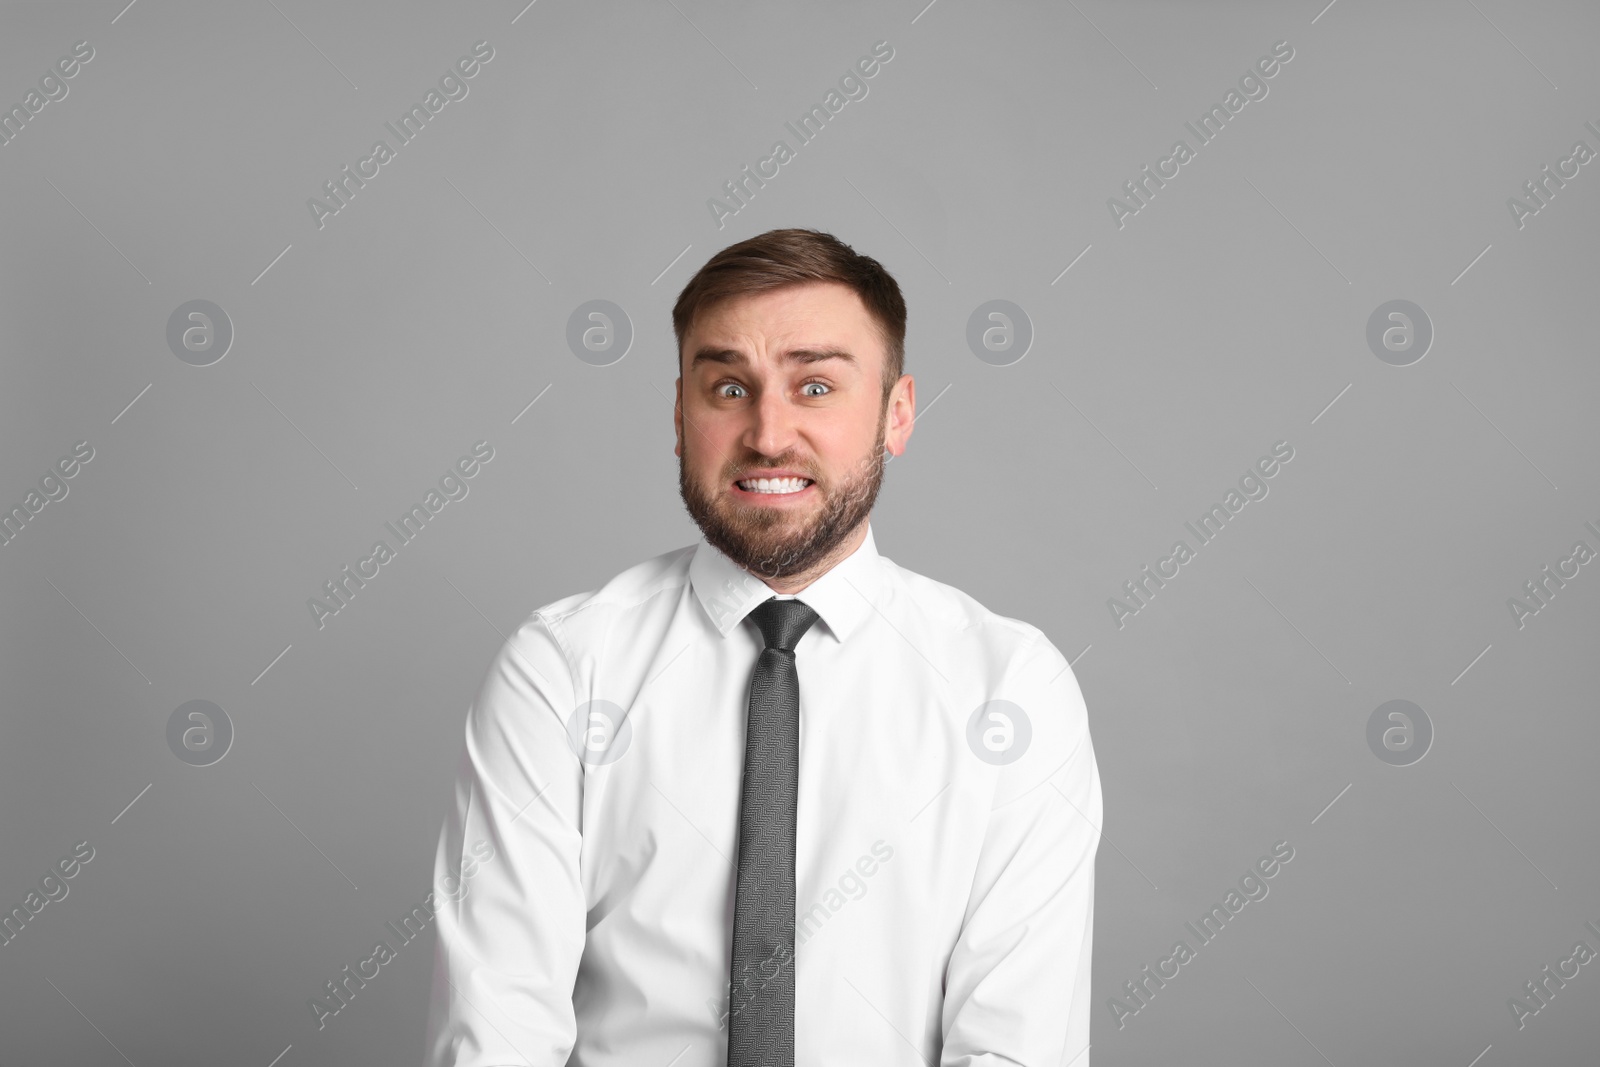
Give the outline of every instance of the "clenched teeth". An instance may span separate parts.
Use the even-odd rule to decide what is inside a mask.
[[[785,494],[799,491],[812,483],[810,479],[791,477],[769,479],[763,478],[742,480],[737,483],[741,488],[751,492]]]

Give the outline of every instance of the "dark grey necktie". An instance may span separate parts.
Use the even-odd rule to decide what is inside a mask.
[[[816,620],[818,614],[798,599],[781,600],[774,596],[756,607],[749,616],[761,630],[766,646],[756,663],[749,692],[745,759],[742,783],[732,952],[728,1067],[790,1067],[794,1064],[795,934],[795,850],[799,733],[799,691],[794,646]]]

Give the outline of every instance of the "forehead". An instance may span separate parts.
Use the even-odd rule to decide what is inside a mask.
[[[704,347],[727,348],[742,351],[758,348],[779,354],[788,349],[835,347],[850,351],[864,362],[883,355],[880,328],[854,290],[842,283],[818,282],[727,298],[699,312],[685,337],[684,350],[691,358]]]

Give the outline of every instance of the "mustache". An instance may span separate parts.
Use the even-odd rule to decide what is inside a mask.
[[[806,472],[801,468],[791,464],[774,464],[769,466],[757,467],[748,467],[734,472],[733,479],[739,479],[761,477],[769,472],[781,470],[798,470],[802,472],[798,475],[813,481],[817,480],[814,474]]]

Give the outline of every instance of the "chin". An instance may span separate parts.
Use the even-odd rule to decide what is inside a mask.
[[[725,482],[702,481],[689,475],[689,464],[680,455],[679,472],[680,495],[690,515],[709,543],[738,565],[762,577],[775,578],[804,573],[822,563],[871,512],[882,478],[882,463],[855,481],[831,482],[826,490],[818,480],[802,492],[807,499],[767,502],[739,498],[750,495]]]

